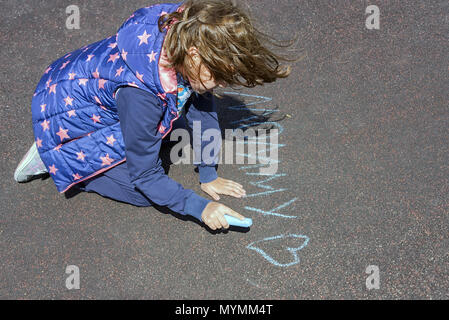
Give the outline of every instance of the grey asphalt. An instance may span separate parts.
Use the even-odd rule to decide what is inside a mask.
[[[279,128],[278,176],[271,178],[257,175],[259,168],[246,168],[248,164],[221,164],[218,175],[243,184],[249,196],[243,200],[222,196],[221,202],[254,220],[251,229],[212,232],[194,221],[160,208],[139,208],[89,193],[59,195],[50,177],[19,185],[13,181],[13,170],[33,142],[30,107],[33,92],[45,68],[53,61],[69,52],[112,35],[134,10],[157,2],[151,1],[24,1],[2,0],[0,4],[0,150],[2,160],[0,174],[0,236],[1,242],[0,299],[449,299],[449,275],[448,202],[449,185],[448,22],[449,6],[447,1],[346,1],[252,0],[248,2],[263,31],[280,39],[287,39],[298,33],[299,41],[295,46],[305,58],[295,63],[290,77],[262,87],[229,91],[219,103],[222,130],[248,124],[260,128]],[[169,165],[169,176],[201,195],[201,191],[193,165]],[[374,3],[380,8],[380,30],[368,30],[365,26],[365,7]],[[66,30],[66,6],[79,5],[81,17],[80,30]],[[67,290],[65,269],[74,264],[80,269],[80,290]],[[379,289],[368,289],[366,268],[373,265],[379,268]],[[251,110],[238,109],[242,104]]]

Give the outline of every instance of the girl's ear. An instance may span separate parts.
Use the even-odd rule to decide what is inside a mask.
[[[198,49],[195,47],[193,46],[188,49],[188,53],[189,55],[195,63],[199,63],[200,59],[200,57]]]

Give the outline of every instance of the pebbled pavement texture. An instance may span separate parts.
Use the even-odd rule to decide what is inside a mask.
[[[223,203],[254,220],[250,230],[235,229],[225,232],[212,232],[197,222],[160,208],[139,208],[88,193],[59,194],[50,178],[19,184],[13,181],[14,169],[33,142],[30,107],[33,92],[43,72],[51,62],[71,51],[114,34],[118,28],[136,9],[157,3],[153,1],[65,1],[45,0],[38,2],[3,0],[0,4],[0,149],[2,160],[0,174],[1,250],[0,295],[1,299],[449,299],[449,240],[448,236],[449,186],[448,22],[449,6],[447,1],[358,1],[252,0],[247,2],[261,30],[283,41],[297,35],[299,40],[293,47],[305,58],[292,64],[293,70],[289,78],[252,89],[225,90],[219,113],[222,130],[236,127],[273,128],[279,130],[278,168],[276,176],[259,176],[259,168],[247,164],[221,164],[218,175],[243,184],[249,197],[240,200],[222,195]],[[167,165],[170,177],[203,195],[193,165]],[[380,8],[380,30],[368,30],[365,26],[365,7],[374,3]],[[68,290],[65,285],[67,265],[77,265],[80,271],[80,290]],[[67,30],[66,6],[79,5],[81,21],[80,30]],[[368,290],[366,268],[372,264],[379,267],[379,289]]]

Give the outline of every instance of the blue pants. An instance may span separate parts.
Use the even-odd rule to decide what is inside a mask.
[[[108,198],[141,207],[146,207],[154,205],[145,195],[135,188],[130,179],[126,161],[92,178],[79,183],[76,186],[79,190],[89,192],[94,192]],[[173,123],[173,131],[178,128],[186,128],[184,116],[182,116]],[[162,141],[170,141],[170,133]]]

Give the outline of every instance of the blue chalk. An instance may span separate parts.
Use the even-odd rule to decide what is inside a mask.
[[[248,228],[249,227],[252,225],[252,219],[248,218],[246,218],[243,220],[241,220],[232,216],[225,214],[224,216],[228,223],[233,226],[244,227]]]

